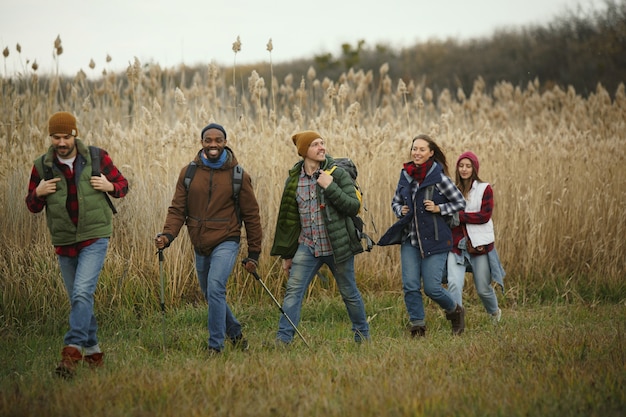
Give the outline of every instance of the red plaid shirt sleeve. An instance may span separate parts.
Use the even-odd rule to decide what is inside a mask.
[[[494,205],[493,192],[491,185],[487,185],[484,192],[481,205],[481,208],[479,212],[470,213],[466,213],[464,210],[460,212],[459,217],[461,223],[478,224],[483,224],[487,222],[491,219],[492,214]]]
[[[128,181],[122,174],[114,164],[109,154],[105,150],[101,149],[101,173],[114,185],[114,191],[107,193],[115,198],[122,198],[128,193]]]
[[[37,213],[41,212],[45,208],[46,200],[36,196],[36,191],[35,191],[41,180],[41,178],[35,166],[33,165],[29,182],[28,189],[28,193],[25,200],[28,210],[33,213]]]

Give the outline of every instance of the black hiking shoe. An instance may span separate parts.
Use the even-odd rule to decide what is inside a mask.
[[[241,351],[247,351],[249,348],[249,344],[247,340],[243,335],[244,334],[239,334],[238,336],[230,338],[230,340],[233,345],[233,347]]]
[[[409,328],[410,334],[412,338],[423,337],[427,336],[426,335],[426,327],[424,326],[410,326]]]
[[[222,352],[222,351],[212,347],[208,347],[208,356],[211,357],[216,357],[221,356]]]

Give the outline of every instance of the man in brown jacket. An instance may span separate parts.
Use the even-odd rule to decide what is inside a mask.
[[[211,355],[222,353],[226,337],[236,347],[243,350],[248,349],[248,342],[243,336],[240,325],[226,302],[226,285],[240,249],[241,223],[245,225],[248,250],[248,256],[244,261],[246,270],[251,273],[256,270],[261,249],[262,231],[258,205],[249,174],[244,170],[238,205],[233,197],[233,169],[238,163],[232,150],[227,145],[227,133],[220,124],[212,123],[201,129],[201,148],[193,161],[197,166],[194,176],[186,187],[185,181],[187,166],[181,170],[163,230],[155,239],[156,248],[163,249],[170,245],[185,223],[195,252],[195,264],[201,289],[208,302],[208,348]]]

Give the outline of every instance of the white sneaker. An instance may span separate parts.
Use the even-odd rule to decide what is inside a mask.
[[[501,320],[502,312],[500,308],[498,308],[497,312],[491,314],[491,317],[493,324],[498,324]]]

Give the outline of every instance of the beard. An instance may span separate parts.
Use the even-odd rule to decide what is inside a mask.
[[[60,157],[66,159],[74,152],[75,146],[57,146],[55,149],[56,154]]]

